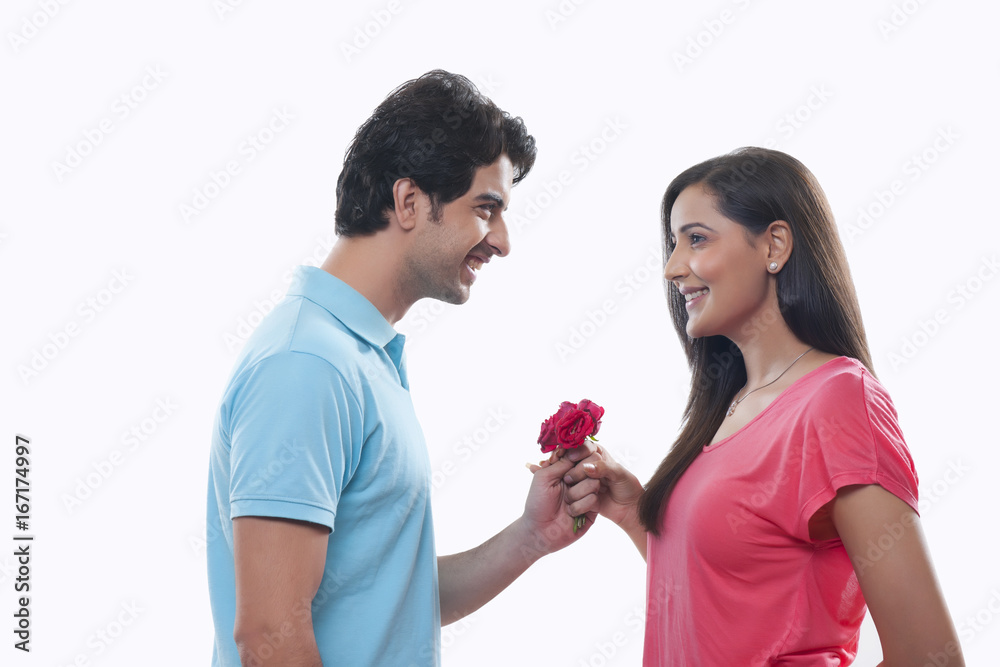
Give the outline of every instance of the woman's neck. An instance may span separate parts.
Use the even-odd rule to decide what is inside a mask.
[[[735,341],[742,353],[747,373],[747,387],[753,389],[772,381],[789,368],[810,346],[797,338],[782,321],[779,325],[773,325],[763,334],[752,336],[742,341]]]

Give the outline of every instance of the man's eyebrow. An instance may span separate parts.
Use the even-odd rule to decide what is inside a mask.
[[[477,195],[473,201],[480,202],[492,202],[505,211],[507,207],[502,197],[498,194],[494,192],[488,192]]]

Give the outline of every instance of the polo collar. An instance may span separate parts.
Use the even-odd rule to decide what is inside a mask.
[[[343,281],[318,267],[310,266],[297,266],[294,271],[292,282],[288,291],[288,296],[301,296],[321,306],[358,336],[379,348],[383,348],[398,335],[395,330],[376,307],[355,289]]]

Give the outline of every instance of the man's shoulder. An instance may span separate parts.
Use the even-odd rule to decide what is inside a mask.
[[[248,341],[244,349],[240,365],[244,373],[261,365],[274,367],[307,357],[314,358],[313,366],[341,376],[351,385],[357,388],[366,374],[364,369],[374,363],[371,356],[375,354],[369,345],[323,308],[303,297],[290,297],[278,305],[264,320]]]

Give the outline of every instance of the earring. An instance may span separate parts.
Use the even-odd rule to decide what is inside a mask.
[[[777,270],[778,269],[778,265],[777,263],[772,261],[768,266],[768,269],[773,272]]]

